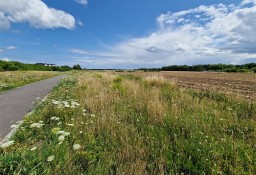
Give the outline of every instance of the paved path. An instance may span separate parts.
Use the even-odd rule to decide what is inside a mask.
[[[25,115],[31,111],[34,107],[35,102],[37,102],[43,99],[52,89],[64,75],[61,75],[56,77],[44,80],[27,85],[7,92],[2,94],[0,94],[0,140],[6,136],[11,130],[10,126],[14,124],[18,121],[22,120]]]

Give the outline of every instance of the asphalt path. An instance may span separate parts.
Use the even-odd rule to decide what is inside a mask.
[[[0,94],[0,141],[12,130],[11,126],[22,120],[26,114],[30,112],[35,106],[38,102],[42,100],[52,89],[64,76],[65,75],[60,75],[62,76],[58,76],[48,79],[44,80],[20,87],[16,89]]]

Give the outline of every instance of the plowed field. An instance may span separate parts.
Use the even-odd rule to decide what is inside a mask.
[[[134,73],[143,76],[152,76],[156,75],[163,76],[168,79],[175,80],[180,87],[195,89],[198,90],[204,90],[217,91],[229,93],[238,95],[244,97],[249,100],[256,100],[256,74],[231,73],[208,72],[180,72],[175,71],[171,72],[138,72]]]

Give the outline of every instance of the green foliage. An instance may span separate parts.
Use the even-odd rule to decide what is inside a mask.
[[[67,71],[72,70],[72,68],[68,66],[46,66],[38,64],[25,64],[23,63],[10,61],[10,62],[0,60],[0,71],[25,71],[29,70],[38,71]]]
[[[73,69],[77,70],[81,70],[82,69],[80,65],[78,64],[77,64],[73,66]]]
[[[250,70],[254,70],[255,67],[256,69],[256,63],[247,63],[249,64],[240,65],[222,64],[206,64],[189,66],[187,65],[174,65],[166,66],[162,67],[162,70],[165,71],[217,71],[234,72],[241,72],[245,73],[246,72],[250,72]]]
[[[256,73],[256,67],[254,67],[250,69],[252,70],[250,71],[254,71],[252,72]]]

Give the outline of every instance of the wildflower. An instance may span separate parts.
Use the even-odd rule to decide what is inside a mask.
[[[57,134],[60,130],[60,128],[58,127],[57,128],[53,128],[51,131],[53,132],[51,133]]]
[[[73,126],[75,124],[66,124],[69,126]]]
[[[16,128],[18,126],[16,125],[11,125],[10,128]]]
[[[2,148],[6,148],[14,144],[14,142],[15,141],[11,140],[9,141],[8,141],[2,144],[1,147]]]
[[[49,119],[54,120],[58,117],[53,116],[55,117],[52,117]]]
[[[59,123],[56,124],[59,125],[63,122],[59,122]]]
[[[70,132],[65,132],[61,135],[65,136],[69,136],[70,134]]]
[[[65,133],[65,131],[59,131],[55,134],[61,134]]]
[[[74,144],[73,147],[74,150],[77,150],[81,148],[81,145],[79,144]]]
[[[34,127],[39,128],[41,127],[45,124],[40,123],[34,123],[30,125],[30,128],[36,128]]]
[[[82,134],[84,132],[81,131],[78,133]]]
[[[52,101],[53,104],[57,105],[61,102],[58,101]]]
[[[33,151],[37,149],[37,147],[35,146],[33,147],[29,150]]]
[[[56,156],[52,155],[48,157],[47,160],[49,162],[53,161],[55,157]]]
[[[65,140],[65,136],[62,135],[58,137],[58,141],[61,142],[63,142]]]
[[[66,104],[65,107],[68,108],[71,106],[68,104]]]

